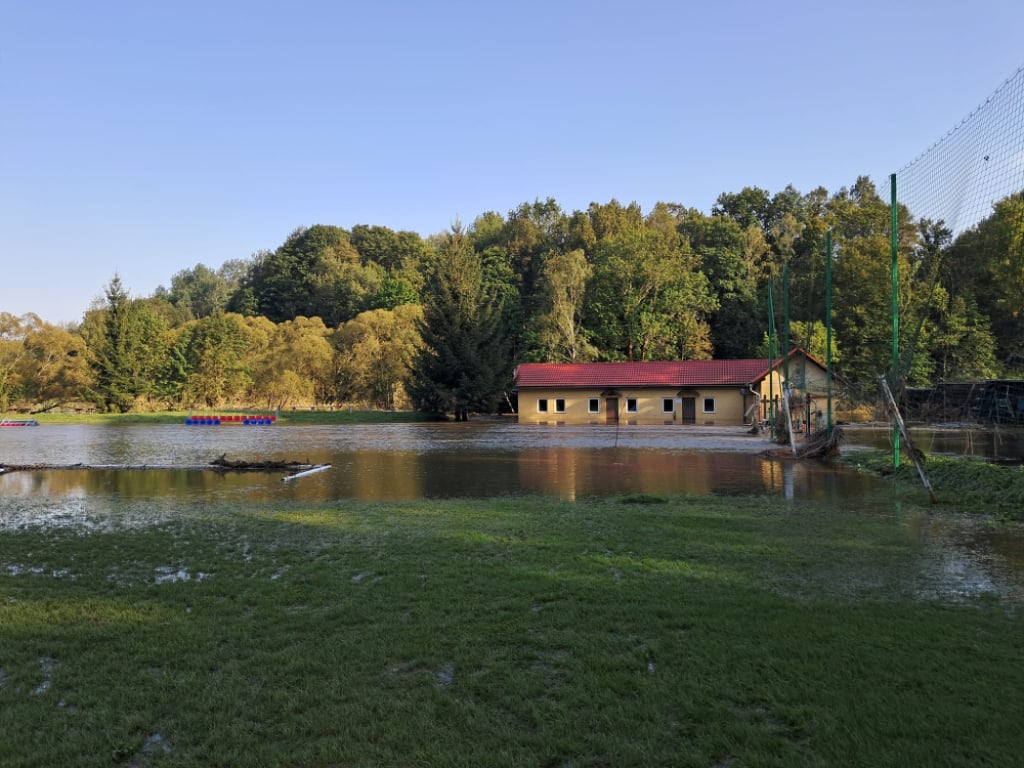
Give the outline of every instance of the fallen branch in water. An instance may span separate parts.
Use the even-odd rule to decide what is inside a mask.
[[[237,471],[267,472],[276,471],[283,471],[300,473],[325,468],[330,465],[317,465],[306,462],[284,461],[258,461],[230,460],[222,456],[206,464],[86,464],[82,463],[64,464],[41,463],[31,464],[0,464],[0,474],[19,471],[48,471],[71,470],[100,471],[104,470],[125,471],[153,470],[174,471],[216,471],[220,472]]]
[[[316,465],[309,469],[302,471],[300,471],[282,478],[282,481],[288,481],[313,474],[330,468],[331,464],[325,464],[323,465]]]
[[[213,467],[231,470],[244,470],[257,471],[278,470],[299,471],[312,468],[316,466],[307,462],[281,461],[257,461],[231,460],[227,459],[225,454],[210,462]]]

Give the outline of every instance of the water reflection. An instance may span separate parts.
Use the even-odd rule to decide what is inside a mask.
[[[1001,427],[977,428],[918,428],[910,428],[910,435],[916,447],[928,454],[973,457],[1004,462],[1024,462],[1024,429]],[[842,427],[851,445],[887,450],[891,448],[891,429],[883,426]]]
[[[394,447],[388,450],[305,443],[297,454],[278,444],[259,457],[330,464],[328,471],[282,484],[283,473],[220,472],[182,469],[82,470],[69,469],[13,472],[0,476],[0,491],[6,497],[45,495],[51,497],[114,496],[118,498],[241,498],[267,502],[282,498],[314,502],[343,498],[378,500],[542,494],[568,498],[625,493],[668,493],[750,495],[770,493],[792,498],[828,499],[836,495],[861,495],[874,480],[868,476],[817,463],[772,460],[756,452],[713,451],[551,444],[546,440],[518,444],[503,450],[437,443],[425,448],[421,435],[414,449]],[[121,455],[152,454],[152,445],[129,446],[120,435],[112,453],[98,458],[105,463]],[[204,463],[191,449],[173,454],[170,462],[152,462],[155,467],[178,463]],[[61,463],[52,449],[40,449],[48,462]],[[77,456],[66,456],[64,462],[77,464]]]
[[[0,490],[6,498],[34,496],[62,497],[113,496],[123,499],[178,498],[320,501],[342,498],[372,500],[548,494],[569,498],[620,493],[779,494],[787,498],[824,500],[859,497],[878,485],[875,478],[818,463],[768,459],[762,453],[772,444],[739,428],[540,427],[499,423],[394,425],[231,427],[62,425],[0,431],[0,463],[178,466],[204,465],[222,454],[232,459],[297,461],[332,465],[329,471],[284,484],[278,475],[163,469],[140,471],[40,471],[0,474]],[[887,430],[851,430],[852,446],[888,443]],[[934,434],[924,448],[952,448],[956,434]],[[999,446],[1012,445],[1008,435],[1001,436]]]

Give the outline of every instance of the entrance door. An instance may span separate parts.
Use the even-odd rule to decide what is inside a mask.
[[[618,414],[618,398],[610,397],[606,397],[606,423],[617,423],[619,419]]]
[[[692,425],[696,423],[696,398],[692,397],[681,397],[682,418],[681,423]]]

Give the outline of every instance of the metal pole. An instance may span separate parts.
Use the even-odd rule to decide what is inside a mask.
[[[832,397],[831,393],[832,387],[832,315],[831,308],[832,286],[831,270],[832,264],[832,232],[830,228],[826,233],[825,264],[825,276],[826,286],[825,303],[826,325],[826,399],[827,403],[826,428],[827,435],[831,437],[833,430],[832,407]]]
[[[769,432],[773,439],[775,435],[774,379],[773,373],[774,363],[774,345],[775,329],[773,295],[772,283],[769,279],[768,288],[768,358],[769,396]]]
[[[897,387],[900,374],[899,355],[899,321],[898,304],[899,294],[898,271],[898,222],[897,199],[897,178],[895,173],[890,175],[891,187],[891,302],[892,326],[892,386]],[[894,423],[892,436],[893,454],[893,468],[900,468],[900,430]]]
[[[783,329],[783,345],[781,350],[781,354],[783,358],[783,375],[785,379],[785,387],[790,388],[789,363],[789,357],[791,349],[790,344],[790,307],[789,284],[789,266],[787,263],[783,269],[784,308]]]

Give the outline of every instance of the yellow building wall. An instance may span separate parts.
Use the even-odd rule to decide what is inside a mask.
[[[789,381],[796,397],[791,404],[793,418],[799,420],[805,417],[804,395],[810,393],[813,399],[811,409],[812,415],[823,408],[822,404],[827,388],[827,373],[822,367],[803,357],[796,356],[789,362]],[[760,419],[769,419],[769,409],[764,405],[770,398],[774,403],[776,413],[782,412],[783,387],[786,380],[781,365],[760,383],[759,393],[762,403]]]
[[[525,388],[518,392],[518,419],[519,423],[576,425],[616,423],[607,419],[607,398],[601,394],[605,389],[585,389]],[[635,388],[618,388],[618,422],[623,425],[684,425],[682,403],[677,387],[661,389]],[[694,420],[689,424],[702,425],[739,426],[744,424],[744,401],[738,386],[693,388],[695,409]],[[665,399],[672,399],[672,412],[664,411]],[[636,399],[636,411],[627,410],[629,399]],[[597,400],[596,412],[589,411],[591,398]],[[538,404],[546,400],[547,411],[541,411]],[[746,402],[748,408],[754,399],[748,395]],[[711,410],[705,411],[706,404],[712,406]],[[559,411],[558,406],[564,403],[564,408]]]

